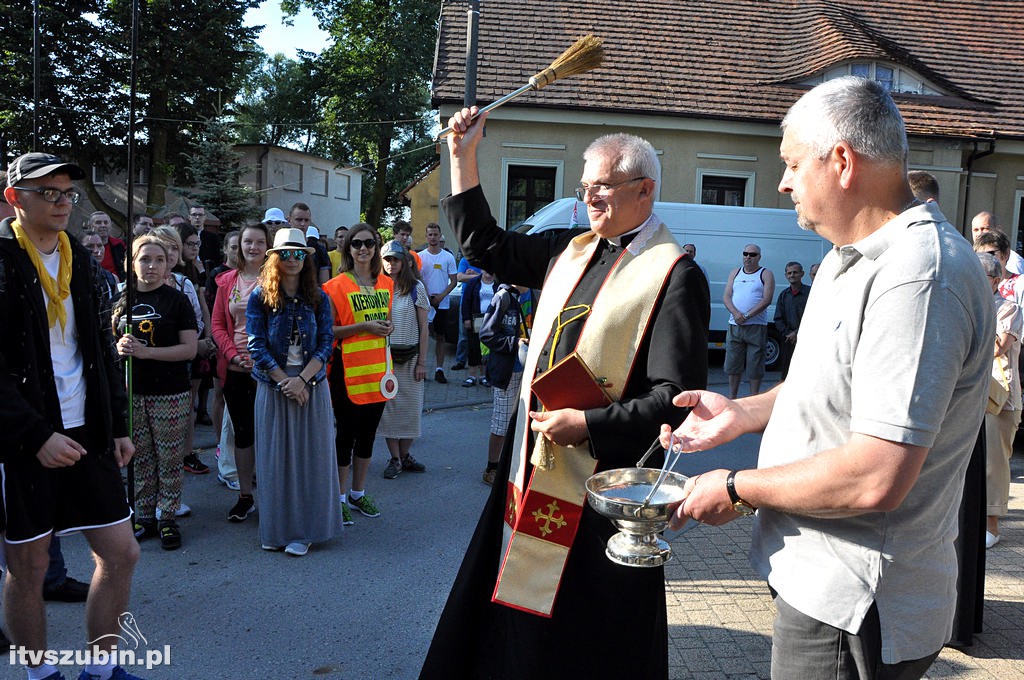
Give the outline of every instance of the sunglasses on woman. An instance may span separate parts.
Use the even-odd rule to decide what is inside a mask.
[[[306,251],[297,249],[295,250],[282,250],[278,252],[280,259],[287,261],[292,258],[294,258],[299,262],[304,261],[307,255]]]
[[[351,247],[358,250],[365,246],[368,250],[372,250],[376,246],[376,242],[373,238],[361,240],[362,239],[352,239],[350,243]]]

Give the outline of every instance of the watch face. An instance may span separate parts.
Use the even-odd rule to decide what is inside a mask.
[[[743,515],[748,516],[752,515],[756,512],[751,506],[744,501],[740,500],[733,503],[733,507],[736,512]]]

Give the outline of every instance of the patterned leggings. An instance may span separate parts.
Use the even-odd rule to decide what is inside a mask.
[[[164,519],[172,519],[180,507],[181,499],[184,457],[188,453],[185,449],[190,422],[192,416],[190,392],[168,395],[134,395],[132,400],[133,440],[137,450],[133,459],[135,486],[135,512],[140,519],[153,519],[158,506]]]

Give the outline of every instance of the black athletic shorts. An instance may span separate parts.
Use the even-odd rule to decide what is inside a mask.
[[[104,451],[89,451],[72,466],[59,468],[44,468],[35,455],[21,459],[9,460],[0,467],[3,520],[6,524],[6,543],[20,543],[39,539],[52,532],[63,536],[85,529],[100,528],[128,520],[131,516],[124,484],[112,450]],[[87,440],[85,426],[65,431],[65,435],[80,443]]]
[[[430,324],[431,334],[435,337],[444,337],[446,333],[447,320],[450,313],[458,313],[458,310],[446,309],[435,309],[435,314],[433,319]]]

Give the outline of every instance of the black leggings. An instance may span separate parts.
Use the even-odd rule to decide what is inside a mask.
[[[336,423],[336,453],[338,466],[351,466],[353,454],[358,458],[367,459],[372,458],[372,451],[377,429],[385,407],[386,401],[367,404],[356,404],[349,399],[345,385],[341,366],[336,369],[337,375],[330,380],[332,402]]]
[[[248,373],[228,370],[223,388],[224,399],[235,431],[235,446],[239,448],[246,448],[254,445],[255,435],[254,415],[257,386],[255,379]]]

